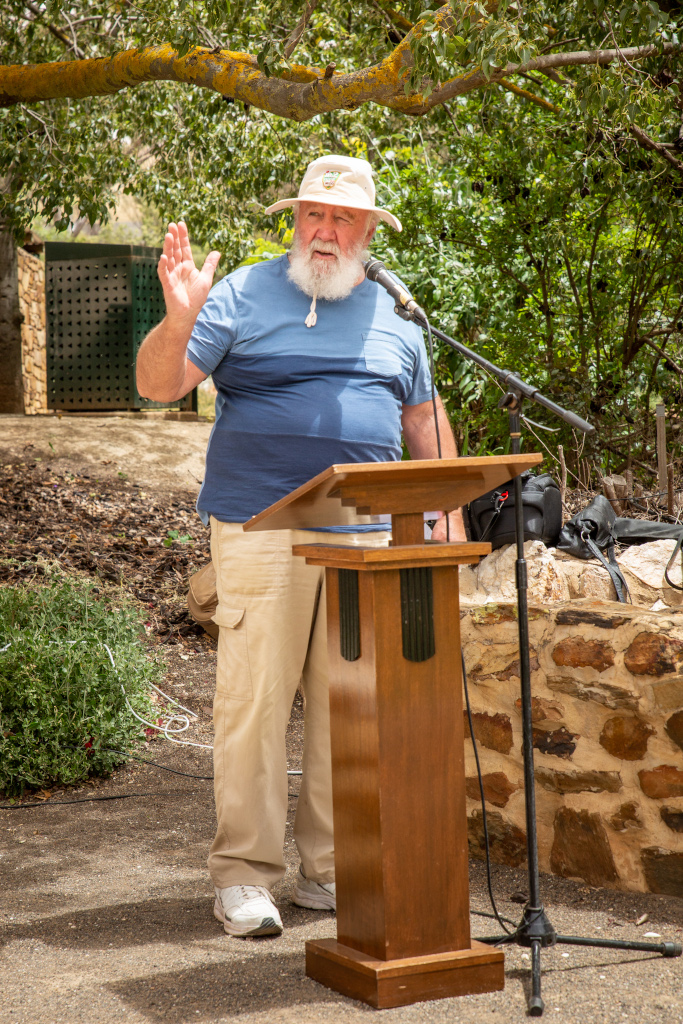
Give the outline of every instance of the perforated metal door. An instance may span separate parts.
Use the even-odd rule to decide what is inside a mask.
[[[132,345],[131,268],[129,258],[84,258],[46,262],[46,305],[48,336],[47,349],[48,403],[51,408],[74,409],[124,409],[130,407],[134,400],[131,384]]]
[[[157,276],[157,260],[133,259],[131,264],[132,274],[132,359],[134,363],[140,344],[152,328],[162,320],[165,314],[165,306],[162,287]],[[133,376],[135,406],[139,408],[154,407],[159,404],[141,397],[135,389]],[[191,403],[183,402],[178,404],[189,407]]]
[[[135,246],[68,243],[47,243],[46,248],[46,293],[48,404],[52,408],[75,411],[120,410],[159,406],[159,404],[140,397],[136,390],[134,366],[138,348],[149,330],[162,320],[165,310],[162,291],[155,268],[161,250]],[[193,408],[192,395],[175,406]]]

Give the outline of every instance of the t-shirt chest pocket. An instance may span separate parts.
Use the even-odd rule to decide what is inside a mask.
[[[364,357],[366,368],[368,372],[385,378],[399,376],[403,370],[399,350],[400,340],[396,335],[379,331],[370,331],[363,334]]]

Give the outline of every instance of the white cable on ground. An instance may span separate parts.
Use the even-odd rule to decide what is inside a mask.
[[[198,718],[197,714],[189,709],[173,698],[166,694],[153,684],[149,683],[150,686],[160,695],[185,711],[189,714],[194,718]]]
[[[119,677],[119,681],[126,705],[135,718],[150,728],[162,732],[166,739],[179,745],[189,745],[200,748],[213,750],[213,746],[194,742],[175,739],[169,733],[182,733],[190,727],[190,721],[187,715],[177,714],[172,714],[164,724],[160,719],[156,724],[148,721],[140,716],[130,704],[123,684]],[[186,708],[173,698],[167,695],[153,684],[148,684],[159,694],[181,708],[194,718],[198,717],[195,713]],[[103,643],[117,677],[118,673],[112,654],[107,644]],[[175,722],[179,723],[177,727],[173,727]]]

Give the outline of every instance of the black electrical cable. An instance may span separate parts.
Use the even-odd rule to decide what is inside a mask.
[[[470,913],[475,916],[483,917],[489,919],[496,919],[496,915],[490,913],[479,911],[474,910],[470,910]],[[513,928],[517,929],[517,923],[505,917],[499,918],[504,921],[513,926]]]
[[[41,801],[28,804],[0,804],[0,809],[17,809],[30,807],[51,806],[89,802],[101,800],[125,799],[136,796],[151,796],[159,794],[151,793],[136,793],[86,798],[78,800],[56,801]],[[114,748],[98,748],[103,751],[117,753],[147,765],[156,767],[171,773],[185,777],[206,781],[213,781],[215,777],[196,775],[180,771],[150,760],[142,758],[134,754]],[[292,774],[301,774],[297,772]]]
[[[196,775],[171,768],[157,762],[142,758],[130,752],[114,748],[98,747],[97,750],[105,752],[110,752],[119,754],[127,758],[130,758],[145,764],[156,767],[171,773],[182,776],[207,781],[213,781],[214,776],[206,776]],[[74,747],[67,747],[67,749],[82,749]]]
[[[134,754],[112,748],[98,748],[104,751],[117,753],[140,762],[147,765],[156,767],[171,773],[182,776],[205,781],[213,781],[215,776],[206,776],[196,775],[180,771],[150,760],[142,758]]]
[[[14,804],[0,804],[0,809],[10,809],[14,810],[50,806],[54,806],[79,804],[89,802],[93,802],[124,799],[136,797],[156,796],[161,795],[157,792],[145,792],[141,793],[128,793],[116,795],[108,795],[92,797],[87,797],[75,800],[67,800],[53,801],[49,799],[32,803]]]
[[[514,935],[516,932],[510,932],[505,923],[505,919],[499,914],[493,893],[490,857],[490,849],[483,781],[474,731],[468,688],[464,654],[461,648],[461,659],[463,682],[467,714],[474,754],[482,808],[482,819],[485,847],[485,857],[488,893],[495,918],[507,935]],[[515,931],[518,926],[514,925]]]
[[[435,367],[434,360],[432,330],[429,320],[425,315],[424,319],[427,331],[427,335],[429,354],[432,404],[437,445],[438,458],[442,459],[442,452],[436,400]],[[449,513],[445,509],[446,525],[446,540],[450,543],[450,528]]]
[[[425,317],[429,353],[431,384],[431,395],[437,444],[438,458],[442,459],[442,453],[436,399],[435,370],[434,362],[433,343],[431,326],[428,319]]]
[[[105,751],[118,753],[148,765],[160,768],[166,771],[182,776],[201,780],[210,781],[214,781],[214,776],[206,776],[196,775],[171,768],[157,762],[142,758],[134,754],[111,748],[98,748]],[[299,775],[303,773],[299,770],[288,770],[288,775]]]

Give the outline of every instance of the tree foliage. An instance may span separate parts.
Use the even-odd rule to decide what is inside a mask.
[[[431,8],[415,0],[355,0],[250,2],[233,0],[6,0],[0,12],[0,96],[8,106],[0,112],[2,197],[0,219],[18,228],[40,209],[66,222],[77,207],[92,220],[107,214],[116,186],[161,193],[174,180],[192,208],[207,209],[207,220],[229,212],[256,219],[261,203],[300,170],[303,156],[384,116],[376,103],[395,110],[393,128],[407,122],[401,112],[425,113],[471,91],[504,96],[498,82],[558,110],[567,108],[588,120],[599,110],[619,131],[637,129],[658,146],[662,128],[679,118],[679,5],[629,0],[583,0],[522,3],[457,0]],[[54,98],[38,104],[41,83],[50,79]],[[156,82],[166,74],[190,85]],[[307,117],[309,127],[301,130],[289,122]],[[668,159],[683,169],[680,156],[668,152]],[[289,117],[268,118],[273,109]],[[93,97],[100,85],[108,94]]]
[[[423,137],[416,146],[383,150],[382,182],[390,205],[404,221],[403,235],[382,237],[386,257],[413,285],[423,307],[439,312],[436,322],[463,343],[536,384],[557,401],[582,414],[598,427],[596,447],[612,454],[612,465],[624,463],[627,451],[651,464],[652,432],[645,429],[653,396],[677,409],[683,398],[683,292],[683,184],[666,170],[660,172],[654,155],[644,153],[632,137],[607,122],[558,121],[554,114],[513,102],[474,108],[468,100],[454,110],[457,134],[451,133],[447,148]],[[505,434],[504,418],[495,408],[500,394],[495,384],[446,347],[437,356],[441,392],[459,428],[460,442],[472,450],[492,451]],[[539,408],[527,413],[551,426],[557,424]],[[574,448],[569,430],[560,439]],[[625,445],[616,440],[630,434]]]
[[[377,244],[441,325],[497,362],[522,370],[552,395],[598,423],[603,451],[628,449],[651,465],[649,434],[640,429],[654,397],[680,401],[683,148],[680,3],[592,0],[427,4],[412,0],[353,0],[250,2],[239,0],[33,0],[6,0],[0,15],[2,45],[0,132],[0,221],[19,232],[39,213],[64,227],[78,214],[104,220],[121,189],[140,195],[167,219],[186,218],[194,240],[223,251],[223,269],[231,269],[254,250],[255,232],[281,241],[292,222],[288,214],[266,218],[262,212],[274,198],[295,193],[307,162],[326,151],[367,155],[376,167],[380,200],[402,217],[406,230],[398,237],[383,228]],[[495,387],[445,349],[437,360],[441,388],[468,450],[494,450],[504,434]],[[40,101],[40,88],[49,81],[54,98]],[[8,81],[25,89],[24,100],[11,93]]]

